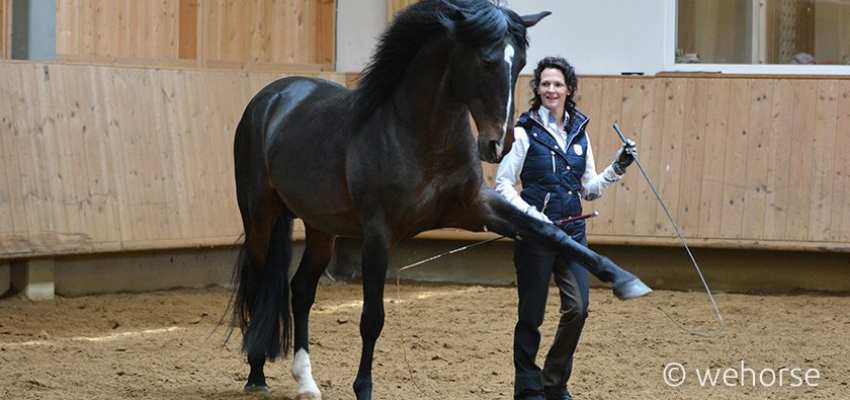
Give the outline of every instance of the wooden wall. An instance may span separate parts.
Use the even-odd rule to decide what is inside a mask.
[[[278,78],[280,74],[123,68],[10,62],[0,63],[0,85],[3,89],[0,116],[0,258],[11,257],[236,244],[242,229],[234,194],[232,150],[233,131],[247,102],[264,85]],[[322,76],[345,84],[345,76],[323,72]]]
[[[402,9],[412,4],[417,2],[419,0],[387,0],[387,17],[388,21],[392,20],[395,14]]]
[[[249,98],[264,85],[282,75],[273,73],[204,70],[152,69],[29,63],[7,61],[0,63],[0,87],[4,88],[0,115],[0,258],[236,244],[242,231],[233,188],[232,141],[234,128]],[[850,158],[844,154],[850,146],[850,80],[843,78],[825,79],[733,77],[585,77],[580,78],[580,106],[591,118],[589,129],[599,170],[612,160],[620,143],[610,126],[615,122],[637,143],[642,161],[692,246],[798,249],[850,251]],[[587,204],[587,211],[598,210],[602,215],[590,222],[590,241],[599,243],[675,245],[672,228],[637,168],[632,166],[627,177],[600,200]],[[528,101],[527,76],[519,84],[517,104],[524,108]],[[422,236],[462,238],[475,237],[453,231]],[[316,74],[345,84],[352,77],[333,73]],[[487,165],[484,173],[491,180],[496,167]]]
[[[334,62],[335,0],[178,0],[146,1],[124,0],[57,0],[57,58],[62,61],[94,62],[117,64],[242,68],[266,65],[266,69],[332,70]]]
[[[10,16],[11,12],[10,5],[11,0],[0,0],[0,59],[6,59],[10,58]]]
[[[846,154],[850,134],[850,79],[814,79],[802,77],[609,77],[587,76],[579,80],[579,106],[591,119],[588,129],[599,171],[612,161],[621,142],[611,126],[617,122],[625,135],[637,141],[640,159],[685,236],[696,246],[834,250],[850,252],[850,158]],[[600,200],[585,203],[585,211],[599,210],[601,216],[589,222],[590,241],[595,243],[674,244],[678,241],[673,228],[637,166],[633,166],[625,179]],[[529,96],[528,77],[522,77],[517,86],[519,108],[527,108]],[[491,179],[495,174],[495,166],[485,166],[485,174]]]

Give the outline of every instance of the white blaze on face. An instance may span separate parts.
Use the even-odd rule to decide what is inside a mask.
[[[298,349],[294,358],[292,369],[292,374],[299,386],[296,399],[321,399],[321,394],[312,376],[312,371],[310,358],[308,353],[303,349]]]
[[[508,44],[504,50],[504,61],[506,62],[508,74],[507,73],[508,88],[508,92],[506,108],[506,118],[505,118],[502,130],[503,134],[503,139],[506,132],[511,110],[511,104],[513,95],[512,90],[511,80],[513,60],[515,54],[515,50],[512,45]]]

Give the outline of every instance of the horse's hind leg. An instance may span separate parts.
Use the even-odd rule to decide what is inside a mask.
[[[333,252],[335,236],[315,229],[306,224],[306,246],[303,257],[296,273],[291,282],[294,329],[294,347],[295,355],[292,367],[292,374],[299,386],[295,400],[316,400],[321,399],[321,394],[312,376],[312,371],[309,353],[309,316],[311,308],[315,300],[318,282],[323,272],[327,267]]]
[[[243,339],[243,349],[247,354],[250,371],[245,388],[245,392],[263,392],[268,393],[269,389],[265,381],[264,366],[267,359],[273,360],[283,351],[286,355],[290,329],[288,300],[289,296],[288,285],[288,268],[291,258],[291,245],[292,219],[282,215],[271,219],[274,223],[270,233],[266,238],[266,256],[261,268],[254,268],[249,280],[243,280],[241,284],[248,284],[250,294],[250,302],[246,304],[250,311],[250,320]],[[256,242],[245,236],[249,254],[253,246],[262,246]]]
[[[247,353],[250,372],[244,390],[248,392],[269,392],[264,373],[264,366],[267,358],[273,359],[280,353],[281,339],[287,344],[288,321],[284,320],[283,336],[281,332],[279,316],[288,313],[288,304],[280,300],[288,297],[288,264],[291,257],[291,218],[283,215],[286,210],[276,193],[266,185],[254,182],[267,182],[263,179],[237,181],[237,193],[245,231],[245,240],[238,264],[239,278],[234,310],[241,323],[243,338],[242,350]]]

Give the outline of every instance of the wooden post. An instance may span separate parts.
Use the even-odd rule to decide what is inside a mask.
[[[10,0],[0,0],[0,59],[9,59],[9,53],[8,40],[9,34],[9,23]]]
[[[180,59],[197,59],[198,55],[198,33],[199,11],[199,0],[180,0],[179,7],[178,29],[179,33],[179,46],[178,51]]]
[[[17,260],[12,262],[11,269],[11,285],[22,292],[29,298],[33,300],[50,300],[54,298],[55,285],[54,283],[55,267],[53,259],[32,259],[28,260]]]

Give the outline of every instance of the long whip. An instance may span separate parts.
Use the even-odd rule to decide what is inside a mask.
[[[705,337],[715,337],[721,335],[724,329],[724,321],[715,300],[698,264],[687,244],[678,226],[654,185],[639,160],[637,154],[632,153],[633,158],[649,185],[674,228],[695,269],[710,300],[716,314],[718,325],[714,332],[709,333],[705,333],[689,330],[677,321],[660,306],[658,308],[662,313],[682,330],[694,336]],[[615,130],[624,144],[629,144],[616,123],[613,126]]]

